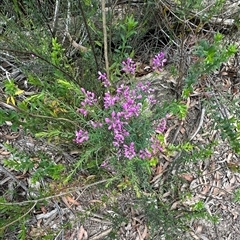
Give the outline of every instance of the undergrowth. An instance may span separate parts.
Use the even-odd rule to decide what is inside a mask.
[[[3,162],[4,166],[19,172],[27,173],[33,189],[29,189],[25,200],[30,200],[24,206],[16,196],[11,199],[12,204],[7,204],[8,192],[0,198],[0,224],[1,236],[16,226],[19,230],[19,239],[26,239],[25,223],[31,216],[33,208],[37,208],[63,189],[71,189],[72,184],[80,178],[86,185],[101,182],[108,191],[120,193],[131,192],[134,196],[133,202],[145,215],[145,219],[151,237],[163,235],[167,239],[174,239],[188,230],[188,222],[192,219],[204,218],[214,222],[218,221],[215,216],[210,216],[206,210],[203,202],[199,201],[188,207],[183,207],[179,210],[173,209],[172,205],[175,200],[182,202],[192,197],[190,191],[181,192],[180,187],[184,180],[178,175],[185,165],[208,159],[213,153],[217,140],[200,147],[188,138],[181,143],[167,143],[167,137],[169,119],[175,118],[180,122],[186,120],[188,113],[188,99],[203,76],[209,75],[238,51],[234,44],[224,45],[224,36],[218,32],[210,40],[203,37],[193,48],[194,59],[186,71],[181,63],[177,66],[174,61],[173,67],[179,76],[176,86],[180,88],[178,99],[160,105],[154,97],[154,90],[151,86],[151,81],[139,82],[137,78],[137,71],[141,70],[133,45],[136,41],[136,35],[140,30],[139,26],[143,27],[140,36],[147,34],[147,22],[142,22],[133,15],[127,15],[112,24],[112,33],[109,29],[110,46],[114,42],[114,48],[109,50],[110,68],[105,70],[100,62],[104,58],[95,56],[102,53],[104,43],[97,39],[103,37],[102,33],[89,15],[89,30],[96,39],[89,39],[88,46],[83,52],[79,42],[77,50],[72,48],[68,49],[64,41],[60,42],[61,38],[56,28],[50,35],[46,30],[40,38],[37,22],[30,22],[33,33],[31,40],[21,35],[20,39],[15,35],[11,41],[19,41],[19,49],[12,49],[7,46],[4,51],[13,53],[25,53],[40,71],[25,68],[27,83],[35,90],[29,95],[24,95],[25,91],[12,76],[7,75],[2,85],[4,93],[1,97],[8,109],[0,109],[0,126],[10,122],[12,130],[16,131],[20,128],[38,138],[60,147],[64,153],[76,149],[78,154],[71,164],[57,163],[43,150],[27,153],[23,153],[7,144],[5,148],[12,153],[10,158],[6,158]],[[224,138],[228,140],[234,152],[240,154],[239,139],[240,126],[238,110],[231,104],[231,115],[219,112],[219,106],[209,102],[204,105],[214,116],[214,121],[218,123],[216,127]],[[157,76],[172,59],[158,45],[151,57],[151,68],[154,72],[153,77]],[[156,187],[150,183],[163,155],[168,159],[173,159],[166,176],[166,181]],[[186,4],[180,1],[176,13],[181,19],[185,13],[192,18],[190,8],[202,11],[200,1]],[[184,41],[184,34],[169,26],[167,34],[169,42]],[[217,13],[222,5],[223,1],[218,1],[204,18],[200,18],[198,27],[204,25],[212,13]],[[119,214],[113,220],[119,228],[126,217]],[[172,12],[164,6],[155,6],[164,11],[164,22]],[[169,202],[164,201],[162,196],[169,190]],[[44,187],[36,190],[36,183],[45,182]],[[29,27],[20,13],[19,16],[25,28]],[[14,32],[18,32],[16,25],[9,20]],[[1,38],[8,39],[11,33],[7,31]],[[84,1],[84,9],[88,9],[90,2]],[[235,195],[235,199],[239,202],[239,191]],[[7,19],[6,15],[2,14],[3,20]],[[105,199],[104,203],[108,204],[109,199]],[[34,15],[33,9],[28,15]],[[32,10],[30,2],[27,7]],[[15,8],[16,12],[21,13],[19,9]],[[49,231],[49,237],[53,239],[52,235]],[[176,39],[175,34],[181,36]],[[118,230],[114,229],[112,235]]]

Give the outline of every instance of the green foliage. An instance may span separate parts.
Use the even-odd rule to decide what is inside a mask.
[[[171,206],[167,203],[158,200],[158,198],[153,196],[154,197],[145,197],[143,196],[139,201],[139,205],[144,208],[147,220],[147,222],[150,227],[150,231],[158,235],[163,236],[167,239],[174,239],[178,237],[180,233],[186,229],[186,227],[184,223],[185,219],[181,217],[182,218],[176,218],[177,215],[179,215],[179,211],[178,213],[174,210],[170,210]]]
[[[224,93],[220,95],[207,101],[205,101],[205,103],[209,110],[209,112],[214,120],[215,124],[214,128],[219,131],[220,134],[222,139],[226,144],[228,143],[234,152],[238,154],[240,153],[240,145],[239,141],[240,137],[240,122],[239,118],[240,114],[240,110],[238,106],[239,99],[232,99],[232,94],[229,95],[228,93]]]
[[[240,188],[238,188],[234,193],[234,201],[239,202],[240,202]]]
[[[23,223],[24,226],[23,219],[25,219],[25,218],[29,208],[31,207],[29,203],[29,205],[21,205],[23,206],[13,204],[13,205],[8,204],[8,202],[3,195],[0,198],[0,237],[4,237],[4,231],[8,231],[6,230],[9,229],[15,230],[20,225],[21,227]],[[21,233],[24,235],[24,232]]]
[[[203,201],[199,200],[201,201],[198,201],[198,202],[194,204],[193,209],[193,210],[198,212],[202,211],[205,207]]]
[[[179,102],[175,101],[171,103],[166,106],[164,110],[166,111],[170,114],[176,115],[177,117],[181,119],[185,119],[187,114],[187,108],[186,104],[183,103],[178,101]]]
[[[14,80],[12,79],[7,79],[4,83],[5,92],[8,96],[6,102],[9,103],[9,102],[13,104],[14,106],[15,104],[15,96],[17,96],[23,93],[24,91],[19,89],[14,82]]]
[[[14,80],[6,80],[4,83],[5,93],[9,95],[15,95],[15,94],[18,89],[14,82]]]
[[[221,130],[221,135],[223,139],[228,140],[230,145],[235,153],[240,154],[240,141],[239,143],[240,135],[240,122],[238,118],[236,117],[225,118],[223,117],[218,117],[218,119],[215,115],[215,118],[217,118],[218,124],[216,127],[216,128]]]
[[[10,121],[12,123],[11,128],[13,131],[17,131],[18,127],[22,124],[21,118],[20,120],[19,115],[16,111],[12,110],[9,110],[7,111],[3,109],[0,109],[0,125],[3,125],[5,122]]]
[[[59,43],[58,43],[56,38],[53,38],[52,41],[52,45],[51,60],[53,64],[57,66],[61,66],[61,62],[63,61],[64,57],[64,51],[65,51]]]
[[[217,32],[214,36],[214,41],[211,45],[205,40],[201,40],[196,48],[196,50],[195,54],[201,59],[203,59],[203,63],[201,67],[202,73],[203,73],[207,74],[216,69],[219,68],[219,67],[221,63],[226,61],[227,60],[237,52],[237,48],[236,45],[230,44],[229,46],[219,47],[223,44],[222,39],[223,41],[223,35]]]
[[[125,165],[125,169],[124,169],[123,173],[126,177],[126,179],[122,180],[121,181],[119,185],[118,184],[119,189],[125,189],[129,187],[134,189],[135,193],[138,198],[142,196],[142,190],[149,190],[150,188],[149,180],[151,172],[150,166],[150,162],[144,161],[141,160],[141,159],[135,158],[130,161],[126,161],[124,165]],[[116,165],[116,170],[118,170],[118,168]],[[123,166],[118,166],[121,167]]]
[[[124,19],[113,26],[113,41],[116,45],[118,47],[114,49],[112,63],[110,69],[117,71],[122,60],[126,59],[128,57],[133,57],[134,53],[130,44],[131,38],[137,33],[136,30],[138,23],[131,14],[130,16],[126,16]]]
[[[62,177],[61,174],[64,170],[64,166],[61,164],[56,164],[45,154],[41,152],[39,152],[33,153],[36,155],[28,155],[30,154],[20,152],[16,149],[11,148],[10,146],[5,146],[12,152],[13,156],[11,159],[6,159],[3,161],[5,166],[15,170],[18,171],[27,172],[31,173],[31,177],[32,182],[35,182],[40,180],[45,177],[49,177],[53,179],[54,180],[58,180]]]
[[[185,80],[185,86],[183,92],[183,98],[187,98],[192,91],[193,87],[193,84],[197,83],[198,79],[202,76],[208,74],[213,71],[220,67],[220,64],[224,62],[236,53],[237,49],[235,44],[231,44],[228,46],[223,45],[223,35],[219,33],[215,33],[214,39],[213,43],[209,43],[208,41],[204,39],[200,40],[195,50],[195,53],[198,58],[198,60],[190,66],[188,72],[187,76]]]
[[[121,41],[120,46],[114,51],[118,54],[116,55],[122,59],[123,59],[129,56],[132,57],[130,53],[129,55],[128,49],[132,49],[133,48],[129,45],[127,45],[128,42],[133,35],[136,34],[136,30],[135,30],[138,23],[134,20],[133,16],[127,16],[124,20],[123,22],[116,26],[117,27],[116,31],[119,31],[119,33]]]
[[[22,230],[19,231],[18,238],[20,240],[25,240],[27,237],[27,233],[26,220],[28,219],[24,218],[23,218],[21,222],[20,229]]]

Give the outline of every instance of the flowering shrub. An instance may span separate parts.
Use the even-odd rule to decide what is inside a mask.
[[[76,130],[76,135],[75,142],[86,146],[91,145],[101,145],[103,159],[101,166],[113,173],[116,169],[111,164],[113,159],[123,163],[124,161],[131,160],[135,158],[145,160],[149,160],[158,155],[159,152],[163,151],[163,147],[159,137],[166,129],[166,118],[160,118],[153,122],[152,108],[156,102],[153,96],[153,90],[150,85],[150,82],[140,82],[130,86],[122,84],[115,89],[107,77],[105,73],[98,72],[99,79],[106,90],[102,99],[97,99],[94,93],[81,88],[84,98],[81,102],[81,106],[78,111],[86,121],[85,129]],[[122,70],[126,74],[135,75],[136,65],[131,58],[127,58],[127,60],[122,62]],[[153,62],[153,68],[159,70],[163,66],[166,61],[162,52],[153,58],[158,60]],[[103,100],[103,108],[100,103]]]

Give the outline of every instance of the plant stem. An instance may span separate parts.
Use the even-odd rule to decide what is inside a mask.
[[[109,69],[108,52],[107,36],[106,21],[106,17],[105,4],[105,0],[101,0],[102,6],[102,16],[103,28],[104,44],[104,52],[105,64],[107,77],[109,80]]]
[[[99,70],[99,66],[96,55],[95,50],[95,49],[91,36],[89,29],[88,24],[86,20],[85,14],[82,7],[81,0],[77,1],[79,2],[79,8],[83,17],[84,24],[88,35],[89,40],[93,54],[97,70],[98,72]]]

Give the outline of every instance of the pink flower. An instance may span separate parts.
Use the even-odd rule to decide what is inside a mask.
[[[158,53],[160,54],[155,55],[152,61],[153,67],[153,69],[158,71],[162,71],[162,68],[167,61],[165,58],[165,54],[162,52]]]
[[[136,156],[135,150],[134,147],[134,142],[131,142],[129,146],[124,144],[123,146],[124,148],[124,156],[129,159],[131,159]]]
[[[88,133],[87,131],[83,131],[81,128],[80,130],[75,132],[76,136],[75,142],[78,143],[83,143],[84,141],[88,141],[89,138]]]
[[[104,125],[100,122],[97,122],[90,120],[90,124],[91,124],[93,128],[101,127]]]
[[[105,95],[103,99],[104,99],[104,105],[105,109],[109,108],[109,107],[114,105],[117,100],[118,102],[119,98],[118,96],[111,96],[110,93],[105,93]]]
[[[146,150],[140,150],[139,153],[139,157],[142,159],[149,159],[153,156],[152,155],[150,151],[147,150],[149,149],[144,149]]]
[[[151,140],[151,148],[154,155],[158,153],[158,152],[162,152],[163,150],[162,146],[161,145],[160,140],[155,137],[153,137],[149,140]]]
[[[156,132],[159,133],[163,133],[166,129],[167,128],[166,125],[166,119],[164,118],[163,117],[160,121],[160,122],[156,128]]]
[[[83,88],[81,88],[82,94],[83,92],[85,96],[85,100],[81,102],[81,105],[84,106],[88,105],[90,106],[97,102],[97,98],[96,100],[95,95],[93,92],[87,91]]]
[[[88,112],[87,111],[86,109],[80,108],[78,111],[84,115],[84,117],[86,117]]]
[[[99,76],[98,79],[101,80],[105,88],[106,86],[106,88],[110,86],[111,86],[111,84],[106,75],[106,73],[103,73],[103,75],[100,71],[98,72]]]
[[[122,62],[123,67],[122,69],[125,73],[129,73],[133,75],[134,74],[136,69],[136,65],[134,61],[130,58],[127,58],[127,60]]]

